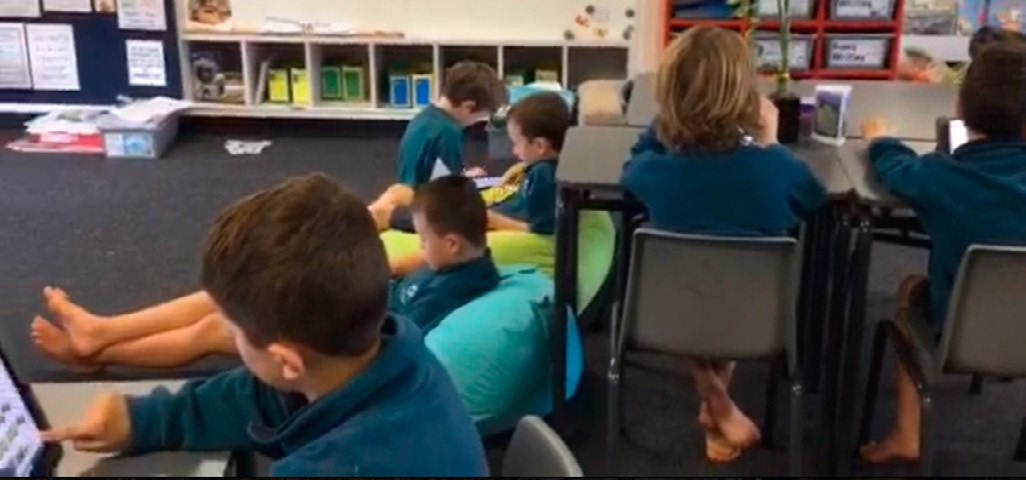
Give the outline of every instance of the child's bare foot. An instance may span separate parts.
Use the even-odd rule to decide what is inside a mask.
[[[90,357],[106,346],[96,339],[96,321],[102,321],[102,317],[93,314],[71,301],[67,293],[57,287],[44,287],[43,294],[47,308],[63,327],[70,344],[73,353],[78,357]]]
[[[35,345],[48,356],[66,365],[76,371],[84,373],[93,373],[102,369],[101,366],[92,364],[77,355],[72,346],[69,335],[64,331],[41,317],[35,317],[31,325],[31,336]]]
[[[878,443],[874,442],[864,445],[860,447],[860,456],[866,463],[878,464],[900,462],[912,462],[918,460],[920,455],[920,451],[918,438],[914,435],[906,435],[899,432],[893,432]]]
[[[735,447],[741,448],[745,448],[759,441],[761,437],[761,433],[753,421],[748,417],[731,401],[728,398],[719,412],[714,411],[710,405],[709,409],[709,413],[719,431],[728,442]]]
[[[706,455],[708,460],[715,463],[726,463],[737,459],[740,455],[742,450],[730,444],[719,431],[715,422],[709,412],[707,403],[703,401],[700,406],[698,421],[701,426],[705,431],[706,439]]]

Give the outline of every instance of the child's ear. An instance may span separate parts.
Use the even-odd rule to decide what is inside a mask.
[[[469,100],[465,100],[460,105],[461,109],[465,110],[469,114],[477,113],[477,105],[475,101]]]
[[[451,254],[456,255],[461,251],[461,247],[464,241],[459,235],[452,233],[449,234],[445,235],[444,234],[443,238],[447,251]]]
[[[280,370],[281,377],[287,381],[295,381],[305,375],[305,362],[298,349],[283,343],[272,343],[267,347],[267,351],[274,359]]]

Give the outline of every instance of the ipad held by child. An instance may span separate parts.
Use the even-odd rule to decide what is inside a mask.
[[[0,474],[4,477],[50,477],[60,453],[52,449],[60,447],[45,444],[39,429],[47,427],[29,389],[16,380],[6,361],[0,358]]]

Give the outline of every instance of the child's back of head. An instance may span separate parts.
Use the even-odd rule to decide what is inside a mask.
[[[671,44],[657,73],[656,96],[661,109],[655,120],[655,129],[660,142],[674,150],[691,147],[709,150],[727,150],[738,146],[746,136],[758,137],[761,130],[759,94],[757,90],[757,73],[747,44],[738,33],[714,27],[692,27]]]
[[[1021,42],[1026,41],[1026,37],[1023,33],[1009,30],[993,26],[983,26],[975,31],[970,40],[968,50],[970,61],[975,60],[980,52],[987,47],[998,43],[1011,42]]]
[[[385,312],[390,272],[386,256],[375,225],[362,201],[322,174],[293,179],[240,200],[218,216],[208,235],[203,256],[202,285],[251,346],[262,348],[273,342],[287,341],[320,355],[338,357],[358,357],[376,345]]]
[[[440,177],[419,186],[416,190],[411,208],[413,213],[416,230],[421,237],[426,261],[433,268],[439,268],[474,257],[480,256],[486,248],[486,236],[488,220],[486,206],[473,180],[461,175],[453,175]]]
[[[970,132],[996,139],[1017,139],[1022,137],[1026,123],[1026,42],[1000,42],[986,47],[979,52],[976,59],[969,66],[959,94],[961,116]]]

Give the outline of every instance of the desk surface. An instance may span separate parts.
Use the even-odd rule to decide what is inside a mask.
[[[868,206],[891,207],[903,207],[904,203],[887,190],[879,181],[872,169],[866,156],[867,142],[860,139],[848,140],[840,150],[839,162],[846,172],[851,182],[853,190],[860,203]],[[932,151],[936,148],[934,142],[911,142],[904,142],[919,154],[924,154]]]
[[[815,84],[844,84],[853,86],[846,123],[846,137],[860,137],[859,127],[862,120],[871,117],[880,117],[884,119],[894,136],[911,140],[934,141],[936,137],[935,124],[938,117],[953,115],[958,92],[949,86],[911,82],[879,81],[864,80],[852,81],[817,81],[803,80],[792,83],[791,90],[799,96],[810,97],[814,95]],[[653,74],[647,73],[636,76],[626,114],[627,124],[633,126],[647,126],[659,110],[654,97],[655,79]],[[768,94],[773,88],[772,80],[763,78],[760,84],[760,90]]]
[[[83,453],[66,446],[63,458],[56,473],[60,477],[71,476],[131,477],[152,476],[197,477],[222,477],[229,458],[229,453],[192,453],[174,452],[153,454],[135,458],[115,458],[105,455]],[[96,394],[113,391],[128,394],[143,394],[158,386],[164,386],[173,390],[179,388],[184,381],[168,381],[164,382],[95,383],[31,384],[31,386],[51,424],[56,426],[67,425],[79,420]]]
[[[599,191],[618,191],[623,165],[629,157],[630,148],[635,144],[642,129],[634,127],[596,126],[573,127],[568,131],[557,173],[557,178],[561,184],[583,187]],[[810,142],[790,147],[792,151],[805,162],[830,195],[836,197],[848,195],[853,189],[845,169],[837,159],[836,147]]]

